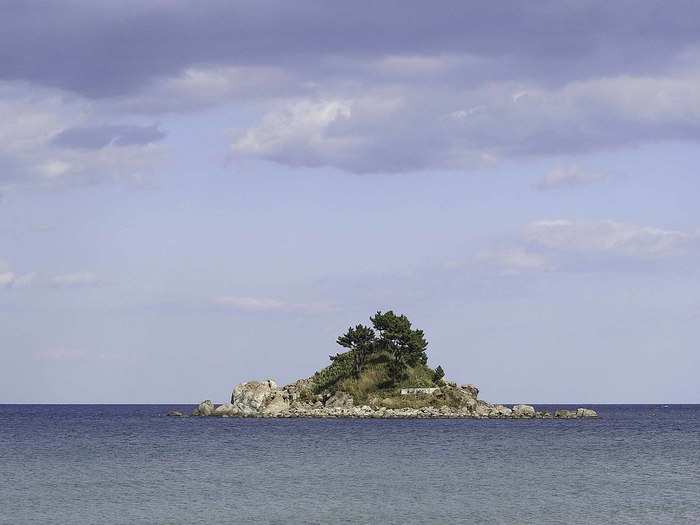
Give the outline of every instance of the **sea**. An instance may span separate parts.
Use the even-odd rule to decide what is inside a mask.
[[[0,405],[0,524],[15,524],[365,524],[700,524],[700,405],[593,405],[600,419],[564,420],[468,420],[446,419],[416,420],[186,418],[165,417],[169,410],[191,411],[195,406],[177,405]],[[537,410],[555,408],[536,404]]]

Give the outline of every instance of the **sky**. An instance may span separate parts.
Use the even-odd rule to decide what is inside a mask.
[[[571,403],[700,403],[700,180],[700,7],[696,2],[557,0],[536,2],[288,1],[11,1],[0,2],[0,403],[194,403],[207,398],[223,403],[237,382],[271,377],[282,383],[309,376],[339,350],[335,337],[381,309],[405,313],[428,337],[430,365],[442,365],[449,380],[479,385],[482,398],[496,402]]]

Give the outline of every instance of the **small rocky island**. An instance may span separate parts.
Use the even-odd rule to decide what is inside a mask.
[[[302,418],[510,418],[514,419],[553,418],[567,419],[597,417],[597,413],[591,409],[557,410],[553,413],[535,410],[532,405],[520,404],[511,407],[491,403],[478,399],[479,388],[470,384],[459,385],[447,379],[441,366],[434,368],[428,366],[427,341],[422,330],[414,329],[406,316],[383,311],[370,318],[372,327],[359,324],[337,338],[337,343],[346,350],[330,356],[331,364],[308,378],[280,387],[272,379],[244,382],[235,386],[229,402],[216,406],[209,400],[204,401],[192,412],[191,416]],[[167,415],[184,416],[182,412],[174,411]]]

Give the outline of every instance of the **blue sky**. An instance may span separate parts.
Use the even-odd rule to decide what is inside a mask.
[[[336,352],[335,336],[381,308],[404,312],[427,334],[432,365],[442,364],[450,379],[478,384],[485,399],[507,402],[700,402],[698,340],[700,320],[700,213],[697,206],[700,123],[700,51],[693,5],[655,3],[543,2],[534,8],[507,2],[496,8],[458,2],[433,7],[403,2],[329,4],[257,2],[106,2],[99,6],[78,2],[7,3],[0,8],[0,267],[0,402],[194,402],[204,398],[225,401],[235,382],[270,376],[284,383],[310,374]]]

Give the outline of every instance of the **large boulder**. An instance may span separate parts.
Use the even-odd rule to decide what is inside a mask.
[[[477,399],[479,391],[478,387],[472,384],[463,384],[465,385],[460,385],[460,389],[467,392],[475,399]]]
[[[494,407],[490,404],[482,400],[478,400],[474,408],[473,413],[476,417],[484,418],[485,417],[489,417]]]
[[[451,406],[457,409],[465,409],[471,411],[475,411],[477,408],[477,399],[478,389],[477,389],[471,385],[458,386],[454,385],[440,387],[440,392],[448,403]]]
[[[229,403],[224,403],[214,409],[213,414],[215,416],[220,416],[218,417],[227,416],[232,416],[238,413],[233,404]]]
[[[278,407],[281,401],[275,401],[279,398],[288,404],[284,398],[282,391],[277,388],[277,384],[271,380],[263,381],[252,381],[241,383],[235,387],[231,397],[231,403],[237,412],[243,415],[253,415],[263,413],[265,408],[274,401]]]
[[[325,402],[325,406],[329,408],[352,408],[354,402],[352,397],[345,392],[339,391],[333,395]]]
[[[313,397],[314,384],[311,378],[301,379],[291,384],[284,386],[283,389],[290,401],[307,400]]]
[[[512,413],[511,409],[500,404],[497,404],[491,408],[489,413],[489,417],[502,418],[511,417]]]
[[[512,416],[519,418],[532,418],[536,416],[536,412],[533,406],[524,404],[520,404],[513,406],[512,412]]]
[[[198,409],[200,415],[205,416],[209,416],[213,413],[214,407],[214,406],[211,400],[206,400],[199,404]]]
[[[580,417],[598,417],[598,416],[597,412],[591,409],[583,408],[578,408],[576,412],[577,416]]]
[[[273,392],[267,400],[264,407],[262,409],[262,413],[268,415],[278,415],[289,410],[290,407],[290,403],[287,397],[283,395],[282,391],[277,391]]]

